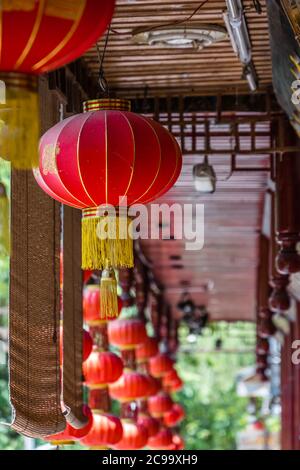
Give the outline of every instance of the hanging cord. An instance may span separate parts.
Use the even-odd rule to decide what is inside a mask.
[[[205,0],[201,2],[201,3],[189,16],[182,20],[178,20],[173,22],[166,23],[162,23],[146,29],[142,31],[144,32],[148,32],[162,28],[179,25],[180,24],[185,23],[191,20],[199,11],[204,5],[208,3],[208,0]],[[113,34],[124,35],[128,35],[128,33],[122,32],[112,29],[111,30]]]
[[[96,43],[98,55],[99,63],[99,77],[98,82],[101,92],[105,94],[105,95],[109,95],[109,86],[107,80],[105,76],[104,66],[104,62],[108,44],[109,37],[111,29],[109,24],[106,36],[104,47],[102,54],[101,53],[100,49],[99,42]]]

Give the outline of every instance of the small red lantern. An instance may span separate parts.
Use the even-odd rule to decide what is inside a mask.
[[[147,375],[149,383],[149,391],[148,396],[150,397],[158,394],[162,387],[161,386],[159,379],[155,379],[155,378],[149,375]]]
[[[164,386],[168,386],[172,385],[172,383],[177,381],[179,377],[179,376],[177,372],[173,367],[168,373],[164,375],[163,380],[163,384]]]
[[[91,336],[88,331],[84,329],[83,332],[83,363],[87,360],[91,353],[93,348],[93,341]],[[60,357],[61,363],[62,365],[63,357],[63,327],[61,327],[60,330]]]
[[[79,429],[74,429],[71,425],[67,423],[64,431],[60,433],[54,435],[48,436],[43,440],[50,442],[55,445],[70,445],[74,443],[74,442],[83,438],[89,433],[93,425],[93,414],[88,406],[84,405],[83,410],[84,415],[88,418],[88,422],[83,428]]]
[[[148,361],[148,359],[157,355],[159,351],[158,346],[158,342],[156,338],[151,337],[147,336],[146,340],[136,348],[136,358],[138,363],[142,363]]]
[[[0,80],[4,81],[7,86],[6,105],[0,106],[0,118],[6,125],[1,133],[1,155],[10,159],[17,168],[30,168],[37,163],[37,154],[34,150],[39,139],[37,84],[36,75],[44,73],[61,67],[79,57],[94,44],[106,29],[111,20],[114,8],[115,0],[103,0],[100,8],[98,0],[1,0],[1,35]]]
[[[163,427],[160,430],[156,435],[148,439],[148,446],[150,449],[157,450],[167,450],[172,445],[172,441],[173,437],[172,432],[168,429]]]
[[[176,434],[177,435],[173,435],[172,441],[172,445],[170,446],[169,450],[173,450],[177,451],[184,450],[185,446],[185,443],[182,437],[181,436]]]
[[[173,393],[178,392],[182,390],[184,384],[182,380],[178,377],[178,379],[176,381],[172,382],[172,384],[168,387],[168,391],[171,393]]]
[[[144,322],[135,318],[127,319],[117,320],[109,323],[108,328],[108,335],[110,343],[115,346],[122,350],[127,350],[134,349],[140,344],[144,342],[146,338],[146,331],[145,327]]]
[[[174,427],[180,423],[184,418],[185,416],[185,412],[183,408],[180,404],[176,403],[174,403],[170,411],[166,412],[163,417],[163,420],[166,427]]]
[[[166,354],[159,354],[149,359],[149,370],[151,375],[157,378],[158,378],[162,377],[173,369],[173,360]]]
[[[121,377],[123,370],[123,364],[121,359],[115,354],[111,352],[99,352],[96,350],[92,352],[92,353],[88,359],[83,365],[83,372],[85,379],[86,384],[91,388],[95,389],[97,388],[101,388],[105,385],[115,382]]]
[[[148,410],[151,415],[152,416],[158,418],[162,417],[165,413],[171,410],[173,403],[173,402],[169,395],[163,392],[161,392],[153,397],[149,397],[148,402]]]
[[[160,426],[160,422],[156,419],[147,414],[143,413],[139,413],[137,423],[143,426],[147,429],[148,434],[149,438],[154,436],[159,432]]]
[[[143,448],[147,445],[148,437],[148,433],[146,427],[133,421],[129,420],[122,420],[123,430],[123,436],[121,440],[117,444],[113,446],[114,449],[119,450],[138,450]]]
[[[99,325],[103,321],[104,321],[118,317],[122,309],[122,301],[120,297],[118,297],[118,312],[112,312],[108,317],[101,314],[100,287],[96,285],[89,285],[84,287],[83,294],[83,309],[84,319],[86,323],[90,326],[95,326]]]
[[[93,417],[94,418],[93,425],[90,431],[87,436],[80,440],[83,445],[93,449],[98,449],[103,448],[110,447],[114,445],[119,442],[122,438],[123,432],[123,427],[120,419],[114,416],[106,414],[94,412]]]
[[[148,397],[149,389],[149,383],[148,378],[146,375],[135,372],[129,371],[131,372],[124,372],[120,379],[109,387],[110,395],[115,399],[123,403],[130,402],[136,400],[144,399]]]

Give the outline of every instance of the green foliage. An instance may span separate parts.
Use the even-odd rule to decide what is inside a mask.
[[[185,383],[183,391],[178,394],[177,398],[185,407],[187,416],[181,427],[181,432],[186,442],[186,450],[230,450],[236,448],[236,433],[245,426],[247,413],[246,409],[247,400],[237,396],[235,389],[235,376],[240,368],[253,363],[254,357],[251,352],[235,352],[233,347],[239,351],[254,342],[254,328],[252,324],[245,325],[231,325],[231,334],[223,335],[226,330],[228,334],[227,324],[217,326],[213,324],[211,329],[205,331],[204,336],[197,339],[196,344],[191,345],[190,350],[179,354],[177,368]],[[220,333],[222,337],[224,352],[214,350],[215,339],[220,339]],[[183,328],[181,334],[183,343],[187,333]],[[200,348],[205,351],[212,351],[198,353]]]

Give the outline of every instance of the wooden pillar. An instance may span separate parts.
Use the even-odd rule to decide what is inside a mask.
[[[279,127],[279,144],[282,146],[299,146],[299,152],[289,153],[284,153],[276,157],[276,194],[275,198],[276,212],[276,222],[275,227],[277,243],[279,244],[280,249],[276,259],[277,268],[280,273],[287,275],[300,271],[300,256],[297,252],[296,246],[300,239],[300,141],[287,119],[282,121]]]
[[[271,225],[270,244],[269,267],[269,271],[270,283],[272,290],[270,297],[269,302],[270,309],[274,312],[284,312],[290,309],[290,298],[288,293],[287,288],[289,284],[289,275],[285,274],[279,273],[276,263],[276,259],[278,254],[278,245],[276,242],[276,214],[277,214],[275,198],[276,199],[275,193],[271,192]]]

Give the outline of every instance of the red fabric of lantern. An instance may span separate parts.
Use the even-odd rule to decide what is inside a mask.
[[[149,370],[151,375],[158,378],[162,377],[173,369],[173,360],[166,354],[159,354],[149,359]]]
[[[89,285],[84,287],[83,294],[83,309],[84,319],[86,323],[90,326],[94,326],[98,324],[102,321],[110,320],[101,314],[100,301],[101,294],[100,293],[100,287],[96,285]],[[118,310],[113,317],[117,317],[120,313],[122,309],[122,301],[120,297],[118,297]]]
[[[106,29],[113,15],[115,0],[103,0],[100,7],[98,0],[53,0],[45,2],[44,0],[3,0],[1,8],[1,35],[2,51],[0,61],[0,70],[35,74],[43,73],[58,68],[79,57],[94,44]]]
[[[53,444],[60,445],[66,445],[83,438],[89,433],[93,425],[93,414],[88,406],[84,405],[83,410],[84,415],[89,419],[87,423],[82,429],[77,429],[73,428],[70,424],[66,423],[66,427],[64,431],[60,433],[46,437],[44,440],[48,442],[52,442]]]
[[[158,342],[156,338],[149,337],[147,336],[146,340],[136,348],[136,358],[138,363],[141,363],[146,361],[150,358],[157,355],[159,351],[158,346]]]
[[[113,446],[114,449],[119,450],[138,450],[143,448],[147,445],[148,437],[148,433],[146,427],[140,424],[134,422],[130,420],[122,420],[123,430],[123,436],[121,440],[117,444]]]
[[[167,388],[170,393],[175,392],[179,392],[183,387],[183,381],[178,377],[179,378],[175,381],[169,386]]]
[[[162,387],[161,386],[159,379],[155,379],[155,378],[149,375],[147,375],[149,383],[149,391],[148,396],[150,397],[158,394]]]
[[[114,416],[106,414],[98,413],[94,412],[93,417],[93,425],[90,431],[86,437],[81,440],[82,444],[90,448],[95,448],[110,447],[114,445],[122,439],[123,431],[123,427],[120,419]]]
[[[185,443],[182,437],[181,436],[176,434],[177,435],[173,435],[172,442],[171,446],[170,446],[169,450],[178,450],[176,451],[184,450],[185,446]]]
[[[84,330],[83,331],[83,362],[87,360],[90,355],[93,348],[93,341],[91,336],[88,331]],[[60,330],[60,359],[62,365],[63,357],[63,327],[61,327]]]
[[[153,397],[149,397],[148,402],[148,410],[152,417],[157,417],[157,418],[161,417],[172,408],[173,402],[169,395],[165,393],[161,392]]]
[[[165,428],[161,428],[159,432],[154,436],[148,439],[148,446],[150,449],[157,450],[167,450],[172,444],[172,437],[173,439],[172,433],[169,429]]]
[[[169,427],[173,427],[180,423],[184,418],[185,416],[185,412],[183,408],[180,404],[176,403],[174,403],[170,411],[166,412],[163,417],[163,419],[165,426]]]
[[[93,351],[87,361],[83,365],[83,372],[85,379],[86,384],[91,388],[100,388],[107,384],[115,382],[121,377],[123,370],[123,364],[121,359],[115,354],[111,352],[103,352]]]
[[[141,413],[140,413],[138,417],[137,423],[143,426],[147,429],[148,434],[149,438],[154,436],[159,432],[160,426],[160,422],[156,419],[147,414]]]
[[[115,346],[122,350],[129,349],[135,349],[136,346],[144,342],[146,338],[146,331],[145,327],[144,322],[138,319],[123,319],[121,320],[117,320],[109,323],[108,328],[108,335],[110,343]]]
[[[129,371],[131,372],[124,372],[120,379],[109,387],[110,395],[115,399],[123,403],[145,398],[148,397],[149,389],[149,383],[148,378],[146,375],[135,372]]]

